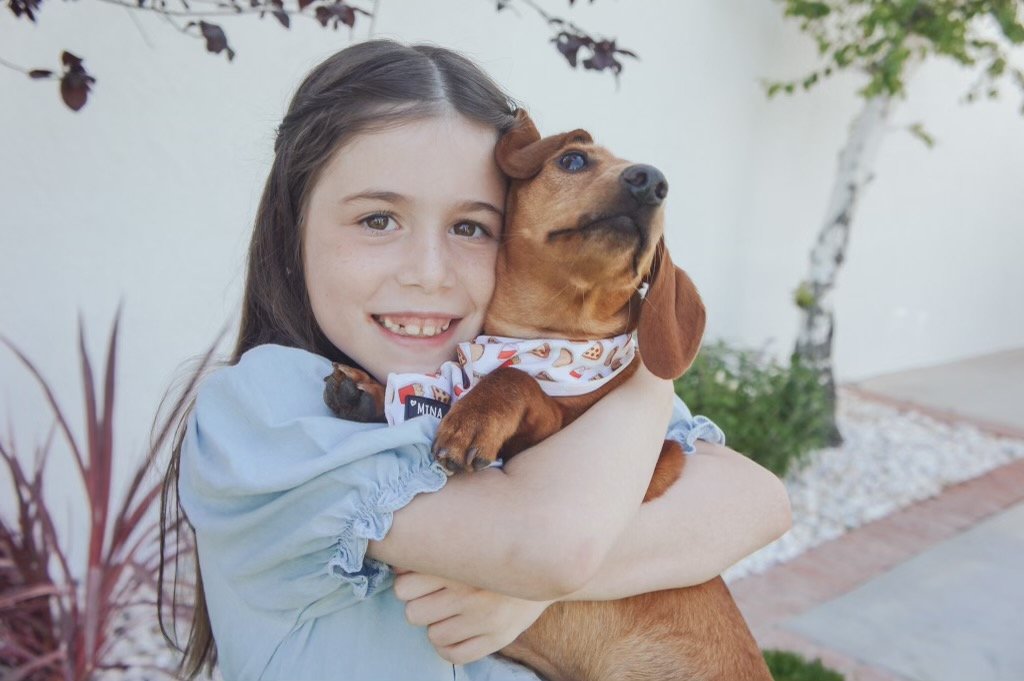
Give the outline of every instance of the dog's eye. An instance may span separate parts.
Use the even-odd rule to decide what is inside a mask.
[[[558,161],[560,167],[570,172],[576,172],[587,166],[587,159],[582,153],[576,152],[570,152],[561,156]]]

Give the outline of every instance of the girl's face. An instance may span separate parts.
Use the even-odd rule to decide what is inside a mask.
[[[399,127],[357,135],[333,155],[310,194],[302,242],[305,282],[316,321],[331,343],[383,383],[390,372],[431,372],[453,357],[456,345],[479,334],[494,285],[494,269],[502,223],[506,183],[492,156],[498,132],[456,114],[408,122]]]

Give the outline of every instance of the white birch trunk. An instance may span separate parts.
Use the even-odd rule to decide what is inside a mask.
[[[833,416],[830,439],[835,444],[842,441],[834,422],[835,387],[831,361],[834,325],[834,315],[831,297],[839,269],[844,260],[854,213],[865,186],[871,179],[879,142],[886,132],[892,106],[892,96],[881,95],[864,101],[864,106],[852,122],[848,139],[839,156],[837,173],[825,219],[810,255],[808,275],[801,285],[797,297],[802,316],[794,352],[804,363],[817,371],[828,391]]]

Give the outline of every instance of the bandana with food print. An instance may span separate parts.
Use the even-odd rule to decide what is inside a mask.
[[[437,373],[429,374],[389,374],[385,395],[385,413],[389,424],[393,425],[421,415],[429,415],[439,419],[447,412],[451,404],[469,390],[480,378],[500,367],[509,366],[526,372],[535,378],[544,392],[555,397],[580,395],[594,391],[612,379],[633,360],[636,350],[634,334],[625,334],[608,339],[576,341],[559,339],[519,339],[491,336],[479,336],[474,341],[458,344],[458,362],[446,362]]]

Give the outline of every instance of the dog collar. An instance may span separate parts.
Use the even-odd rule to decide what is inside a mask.
[[[634,359],[636,352],[635,335],[630,333],[603,340],[519,339],[495,336],[479,336],[471,342],[460,343],[457,349],[458,362],[446,362],[437,373],[429,374],[389,374],[385,393],[385,413],[391,425],[425,414],[441,419],[455,401],[471,388],[483,376],[503,366],[513,367],[532,375],[546,394],[557,397],[581,395],[598,389],[616,376]]]

